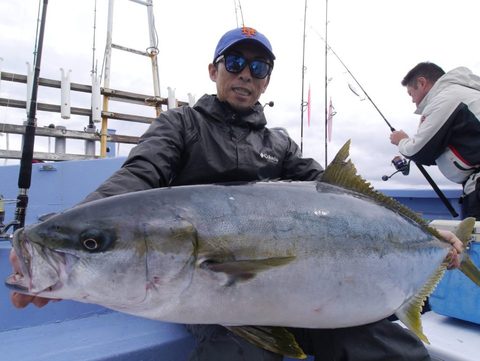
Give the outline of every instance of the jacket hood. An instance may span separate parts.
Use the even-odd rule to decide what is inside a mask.
[[[224,122],[233,123],[239,125],[244,124],[256,129],[260,129],[265,127],[267,123],[262,106],[258,101],[251,110],[245,113],[237,112],[231,108],[229,104],[224,102],[219,101],[217,96],[205,94],[198,100],[194,106],[196,110],[220,122]]]
[[[480,77],[472,73],[472,71],[465,67],[458,67],[448,72],[438,79],[428,93],[421,102],[415,112],[416,114],[420,114],[424,111],[425,107],[430,101],[430,99],[434,97],[441,92],[446,88],[452,85],[457,85],[470,88],[476,90],[480,91]]]

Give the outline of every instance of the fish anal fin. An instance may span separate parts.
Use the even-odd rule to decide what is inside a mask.
[[[412,299],[403,304],[401,308],[394,313],[400,321],[422,341],[428,344],[430,343],[427,337],[424,335],[420,317],[422,308],[424,303],[424,299],[413,297]]]
[[[420,338],[425,343],[429,344],[428,338],[424,335],[421,320],[421,312],[427,297],[431,294],[442,278],[446,270],[447,262],[443,262],[425,284],[419,292],[404,303],[395,313],[399,320]]]
[[[306,355],[298,344],[293,335],[289,331],[282,327],[256,326],[230,326],[226,329],[255,345],[262,348],[275,353],[281,354],[288,357],[300,359],[306,359]]]

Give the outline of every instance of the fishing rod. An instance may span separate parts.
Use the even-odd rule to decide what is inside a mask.
[[[300,151],[303,155],[303,144],[304,124],[304,112],[306,104],[304,100],[304,94],[305,72],[305,63],[306,29],[307,4],[307,0],[305,0],[304,9],[303,33],[302,46],[302,62],[301,85],[301,123],[300,146]]]
[[[23,139],[22,153],[22,157],[20,162],[20,166],[18,182],[19,191],[15,213],[15,220],[13,224],[14,230],[23,227],[25,223],[26,210],[28,203],[28,190],[31,184],[32,166],[33,154],[35,138],[36,120],[37,97],[41,62],[47,10],[48,0],[43,0],[42,14],[35,54],[35,68],[32,89],[30,105],[27,122]]]
[[[319,35],[321,39],[325,42],[326,46],[338,60],[355,82],[359,87],[366,97],[383,119],[389,128],[392,133],[395,129],[386,118],[377,106],[372,99],[359,82],[346,65],[337,54],[331,47],[326,40]],[[428,182],[432,188],[441,200],[454,218],[459,216],[458,214],[449,201],[422,165],[417,162],[414,162],[417,167],[422,174]],[[397,171],[401,171],[404,175],[408,175],[410,161],[405,165],[400,165],[400,170],[395,163]],[[385,179],[385,175],[382,179],[387,181],[391,176],[386,178]]]

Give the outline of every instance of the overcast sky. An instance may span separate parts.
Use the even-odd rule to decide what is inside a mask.
[[[393,126],[413,134],[419,119],[413,114],[414,106],[400,82],[409,69],[421,61],[433,61],[448,71],[458,66],[466,66],[480,75],[480,60],[478,46],[478,17],[480,6],[479,0],[329,0],[328,42]],[[186,101],[188,92],[198,98],[205,93],[215,93],[215,86],[208,77],[207,67],[218,39],[224,32],[243,24],[235,0],[155,0],[154,5],[155,23],[159,39],[159,65],[162,96],[167,96],[167,87],[175,88],[177,98]],[[397,150],[389,141],[389,128],[370,102],[356,96],[347,85],[358,86],[333,54],[329,52],[327,63],[329,83],[327,95],[332,98],[336,113],[333,119],[333,140],[327,144],[329,161],[346,139],[352,139],[351,157],[361,175],[379,188],[430,187],[415,168],[408,177],[397,175],[386,183],[381,181],[381,176],[395,171],[390,163]],[[296,142],[300,144],[302,82],[302,46],[305,3],[301,1],[255,0],[241,0],[244,24],[261,30],[271,41],[277,59],[268,90],[261,98],[261,102],[275,101],[275,107],[265,109],[270,126],[285,127]],[[71,82],[89,84],[92,66],[94,0],[49,0],[40,77],[60,79],[60,68],[71,69]],[[308,0],[305,46],[304,101],[311,86],[311,126],[307,127],[307,116],[304,112],[304,155],[316,158],[323,166],[325,157],[324,127],[325,65],[325,1]],[[0,71],[26,74],[26,61],[32,62],[39,0],[0,0]],[[146,7],[127,0],[116,0],[113,33],[113,43],[143,51],[149,46]],[[111,88],[153,95],[150,60],[114,49],[112,59]],[[101,68],[106,34],[107,0],[97,0],[95,50],[96,65]],[[54,114],[38,113],[38,125],[43,126],[52,123],[82,130],[88,121],[84,116],[65,120]],[[26,91],[24,86],[1,81],[0,96],[24,100]],[[0,123],[20,123],[26,120],[26,112],[2,107],[0,111]],[[39,102],[60,104],[60,92],[52,89],[39,88]],[[140,135],[146,128],[140,124],[112,124],[119,134]],[[441,176],[433,166],[427,170],[442,188],[460,188]],[[111,109],[154,116],[153,109],[126,109],[112,103]],[[87,95],[72,96],[72,106],[89,107]],[[0,148],[5,149],[7,140],[4,134],[0,139]],[[126,155],[128,147],[122,146],[119,153]],[[10,138],[10,149],[15,147],[15,138]]]

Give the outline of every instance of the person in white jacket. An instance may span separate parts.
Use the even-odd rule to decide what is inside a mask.
[[[437,64],[423,61],[410,70],[401,82],[417,107],[415,113],[421,115],[420,122],[416,134],[410,137],[402,130],[392,132],[390,136],[391,143],[397,145],[400,153],[405,157],[423,165],[437,165],[442,174],[452,182],[463,184],[463,194],[460,200],[462,207],[462,217],[475,217],[480,221],[480,78],[465,67],[458,67],[446,73]]]

